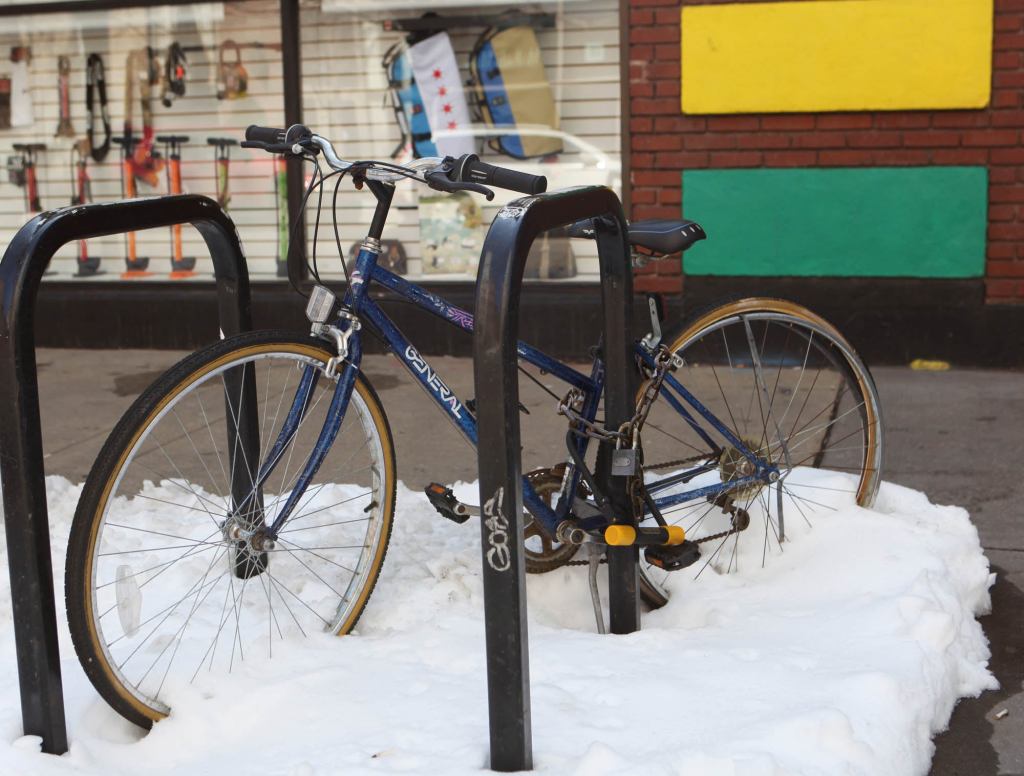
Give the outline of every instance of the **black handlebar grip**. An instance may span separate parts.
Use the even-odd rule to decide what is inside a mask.
[[[470,182],[502,188],[530,195],[546,192],[547,181],[545,176],[537,176],[493,165],[480,161],[476,155],[471,154],[462,157],[458,170],[458,179],[465,182]]]
[[[277,128],[263,127],[256,125],[249,125],[245,131],[245,140],[251,142],[258,142],[266,144],[280,144],[285,142],[286,134],[286,130]]]

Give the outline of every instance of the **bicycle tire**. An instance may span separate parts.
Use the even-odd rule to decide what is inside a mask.
[[[838,395],[850,388],[850,403],[860,417],[861,421],[850,421],[853,431],[848,432],[850,437],[863,436],[863,460],[844,468],[850,476],[857,478],[856,488],[850,487],[850,494],[858,505],[868,507],[872,504],[879,487],[884,456],[883,427],[881,409],[872,375],[852,346],[833,325],[808,309],[789,301],[771,298],[739,298],[704,309],[675,327],[663,337],[663,342],[672,354],[682,355],[686,363],[677,370],[676,376],[686,386],[688,370],[703,369],[714,371],[715,351],[719,359],[724,351],[728,355],[729,368],[735,373],[747,372],[748,382],[757,383],[752,352],[765,349],[769,338],[769,326],[775,325],[785,334],[787,344],[793,332],[801,330],[814,334],[795,336],[796,341],[807,343],[801,374],[806,371],[812,348],[817,362],[833,367]],[[749,326],[750,320],[763,324],[751,348],[751,363],[738,366],[732,362],[738,353],[728,353],[730,337],[725,333],[728,326]],[[644,598],[655,605],[659,590],[665,602],[669,595],[655,580],[655,569],[641,559],[642,575],[651,585]],[[645,466],[657,464],[657,457],[652,455],[652,439],[657,433],[646,427],[643,434]],[[708,392],[720,391],[724,406],[729,406],[722,377],[716,373]],[[777,376],[796,367],[780,353],[772,353],[778,363]],[[766,429],[771,419],[777,390],[765,399],[768,417],[761,417]],[[812,462],[815,468],[830,468],[822,465],[828,451],[827,443],[823,453],[820,449]],[[727,478],[723,471],[729,468],[730,461],[726,459],[719,463],[718,477],[724,482]],[[798,381],[786,411],[790,411],[802,385]],[[679,444],[681,459],[693,455],[694,451]],[[835,417],[830,416],[823,435],[829,437]],[[816,382],[802,386],[808,397],[815,389]],[[730,414],[724,418],[727,426],[739,425]],[[638,403],[648,384],[645,380],[637,393]],[[832,416],[838,416],[839,399],[835,398]],[[738,437],[744,437],[743,429],[731,428]],[[653,406],[666,403],[660,394]],[[762,402],[758,391],[753,391],[758,403]],[[779,389],[779,380],[776,376],[774,388]],[[796,434],[808,434],[807,430],[801,429]],[[737,543],[741,533],[734,533]],[[801,419],[798,414],[793,428]],[[657,416],[652,409],[652,421]],[[704,351],[698,346],[705,342]],[[768,427],[765,438],[772,432]],[[813,428],[815,434],[822,430]],[[716,341],[709,345],[709,338]],[[848,414],[853,410],[843,409]]]
[[[252,373],[256,374],[259,365],[267,375],[266,384],[269,390],[273,376],[274,358],[299,365],[312,365],[321,370],[333,354],[322,342],[290,332],[263,331],[242,334],[222,340],[188,356],[155,381],[131,406],[108,437],[87,479],[76,511],[68,545],[65,587],[70,630],[76,652],[88,677],[101,696],[120,714],[134,723],[146,728],[167,715],[170,707],[153,699],[140,698],[139,687],[133,689],[121,669],[111,657],[111,648],[101,635],[105,626],[100,624],[97,603],[101,588],[115,584],[120,597],[121,572],[118,568],[116,583],[97,584],[97,546],[108,531],[116,538],[125,526],[105,520],[120,498],[119,483],[130,480],[132,463],[142,458],[143,444],[152,436],[161,445],[155,430],[163,419],[178,415],[176,408],[181,408],[189,396],[195,395],[206,416],[207,403],[202,402],[200,391],[208,386],[210,391],[216,391],[215,379],[219,374],[226,390],[223,374],[234,367],[244,376],[247,364],[253,364]],[[345,597],[338,605],[336,618],[324,617],[318,610],[309,609],[328,625],[322,629],[340,635],[350,632],[363,612],[378,578],[392,530],[396,490],[395,459],[394,446],[389,425],[379,399],[365,376],[360,373],[356,379],[351,401],[340,432],[345,435],[349,418],[355,417],[366,440],[362,446],[373,463],[364,478],[370,485],[370,501],[364,517],[332,524],[307,524],[290,530],[312,531],[314,536],[349,530],[347,526],[338,528],[344,522],[358,525],[352,531],[362,530],[358,524],[365,522],[366,539],[357,561],[352,563],[354,568]],[[275,565],[284,579],[285,559],[298,562],[314,573],[318,562],[310,555],[300,554],[294,535],[285,545],[283,530],[278,542],[285,551],[266,555],[274,560],[267,562],[268,579],[262,581],[270,613],[268,617],[268,648],[272,652],[275,635],[271,626],[276,624],[279,637],[284,639],[281,622],[288,628],[287,616],[282,609],[280,618],[274,612],[274,592],[278,593],[279,607],[283,601],[300,631],[305,635],[300,619],[309,615],[296,604],[288,608],[284,592],[293,593],[292,589],[279,587],[270,569]],[[243,592],[238,600],[235,625],[241,651],[241,628],[237,611],[247,612],[244,596],[248,578],[240,586]],[[186,630],[200,604],[197,590],[193,607],[185,622]],[[337,488],[328,480],[315,495],[306,490],[302,496],[309,496],[308,505],[325,490],[328,483]],[[153,578],[147,578],[139,585],[140,571],[134,580],[135,594]],[[267,402],[264,406],[262,424],[269,420],[270,399],[268,390]],[[344,450],[350,461],[359,449],[354,444]],[[175,657],[179,652],[180,642],[169,659],[166,671],[170,672]],[[342,549],[313,547],[327,561],[326,551]],[[298,430],[289,444],[298,447],[300,435]],[[207,425],[216,450],[216,443],[211,424],[207,418]],[[184,505],[176,505],[175,514],[185,514]],[[231,653],[232,665],[235,657],[235,643],[232,635]],[[332,384],[323,388],[325,395],[333,393]],[[296,512],[289,521],[307,517]],[[336,504],[318,511],[341,509]],[[283,398],[288,391],[288,382],[280,392]],[[130,584],[126,586],[129,599],[133,595]],[[220,631],[213,636],[215,645],[220,639]],[[325,519],[333,519],[334,511],[328,511]],[[210,548],[196,549],[193,557]],[[203,462],[204,458],[196,449],[196,458]],[[235,586],[229,573],[228,580],[233,590]],[[222,556],[233,558],[225,548]],[[216,653],[210,656],[211,671]],[[189,434],[189,441],[195,450],[195,442]],[[325,587],[335,590],[331,584],[324,581]],[[183,629],[178,642],[185,641]],[[203,506],[198,495],[194,503]],[[192,488],[192,483],[186,478],[184,483]],[[203,596],[204,603],[210,595],[208,591]],[[226,608],[228,594],[225,590],[224,599]],[[118,618],[122,614],[117,600]],[[288,474],[286,465],[282,483]],[[165,482],[175,483],[173,476]],[[374,470],[373,465],[379,465],[380,471]],[[227,630],[222,620],[220,628]],[[307,411],[314,413],[315,405]],[[203,464],[208,474],[212,471]],[[138,682],[141,687],[146,677]],[[224,538],[226,548],[230,542]],[[271,429],[277,421],[276,414]],[[128,628],[123,628],[129,638]],[[218,540],[205,543],[215,544]]]

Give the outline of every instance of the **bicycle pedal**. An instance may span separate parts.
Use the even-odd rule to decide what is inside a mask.
[[[445,486],[439,483],[431,483],[423,490],[431,504],[440,515],[460,525],[465,523],[472,516],[478,513],[478,508],[463,503],[457,500],[451,488]]]
[[[646,548],[644,555],[646,560],[653,565],[667,571],[677,571],[692,565],[698,561],[701,555],[699,545],[692,541],[686,540],[682,544],[671,546],[653,546]]]

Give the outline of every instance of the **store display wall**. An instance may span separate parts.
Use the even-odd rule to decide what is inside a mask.
[[[123,135],[126,73],[144,71],[151,46],[159,72],[150,100],[155,135],[188,135],[180,153],[181,190],[215,196],[220,172],[208,136],[240,139],[247,124],[284,124],[280,13],[277,2],[252,1],[7,17],[11,23],[0,37],[0,56],[19,49],[32,51],[28,66],[0,66],[0,159],[12,158],[11,182],[0,181],[0,241],[6,241],[32,214],[33,204],[46,209],[69,204],[77,191],[74,148],[86,134],[86,72],[90,54],[102,58],[113,135]],[[462,141],[427,136],[426,155],[474,152],[495,163],[548,176],[550,189],[583,184],[608,185],[621,192],[619,5],[614,1],[440,6],[431,44],[443,38],[453,65],[445,75],[448,98],[426,108],[462,111],[456,133],[466,131]],[[403,148],[383,58],[407,34],[392,20],[418,20],[427,9],[400,5],[323,2],[304,3],[300,10],[303,121],[334,141],[344,159],[412,159],[412,144]],[[408,183],[400,185],[386,233],[393,268],[409,277],[444,282],[474,282],[480,246],[493,213],[516,195],[500,191],[492,204],[467,195],[452,199]],[[272,156],[230,147],[230,213],[238,224],[254,280],[279,279],[285,272],[284,168]],[[188,228],[135,234],[133,248],[118,236],[89,242],[87,253],[101,260],[94,281],[209,280],[212,269],[197,233]],[[490,38],[508,94],[502,152],[487,142],[496,132],[479,117],[468,79],[493,77],[494,66],[470,68],[470,58],[490,27],[508,31]],[[532,275],[543,280],[597,281],[596,250],[553,237],[544,243]],[[307,213],[307,242],[325,279],[342,277],[331,216],[333,186],[324,190],[324,212],[316,229],[315,196]],[[339,189],[337,207],[340,243],[345,251],[364,237],[374,201],[346,180]],[[128,196],[116,145],[103,161],[87,160],[93,202]],[[158,162],[145,157],[134,169],[135,196],[147,196],[172,191],[167,175],[174,150],[157,143]],[[32,120],[20,126],[4,126],[4,94],[10,95],[12,70],[27,74]],[[45,142],[35,161],[39,203],[29,202],[14,145]],[[172,44],[185,51],[185,94],[161,105]],[[48,280],[80,279],[79,246],[67,246],[52,264]],[[60,68],[65,64],[70,127],[61,124]],[[136,138],[142,134],[141,98],[137,87],[131,96]],[[182,272],[181,256],[198,258],[194,269]],[[518,67],[532,84],[515,84],[512,71]],[[538,112],[539,97],[547,96],[548,108]],[[245,90],[224,85],[237,80]]]
[[[621,193],[619,10],[616,0],[599,0],[590,3],[494,4],[436,9],[442,18],[438,28],[448,34],[459,70],[456,80],[464,85],[470,77],[469,54],[487,27],[486,20],[500,21],[500,14],[514,11],[539,17],[551,16],[551,27],[537,21],[534,32],[541,51],[544,74],[553,92],[557,130],[539,137],[558,139],[563,151],[523,161],[494,151],[479,137],[488,131],[478,120],[472,124],[477,136],[469,148],[491,163],[548,176],[549,189],[586,184],[607,185]],[[388,158],[402,139],[388,95],[388,80],[382,61],[389,48],[404,37],[404,33],[384,30],[385,21],[419,18],[425,8],[398,7],[376,12],[351,13],[351,4],[337,2],[332,10],[302,7],[302,32],[305,123],[331,138],[344,158]],[[437,281],[475,281],[475,258],[454,271],[424,265],[421,219],[432,217],[418,202],[436,200],[436,192],[406,182],[399,185],[385,237],[400,240],[408,258],[408,276]],[[373,208],[373,198],[343,182],[337,201],[342,244],[346,248],[363,237]],[[574,271],[546,273],[545,280],[571,279],[596,282],[598,275],[596,248],[576,240],[572,246]],[[340,276],[334,233],[322,223],[317,249],[321,268],[334,277]],[[482,209],[477,245],[495,212],[518,194],[497,190],[493,203],[474,196],[471,201]],[[477,17],[469,22],[443,22],[445,16]],[[410,158],[408,150],[398,156],[398,161]],[[329,209],[330,190],[325,200]]]
[[[161,86],[155,86],[151,101],[155,134],[189,135],[180,155],[183,191],[216,196],[214,149],[206,143],[210,136],[239,138],[248,123],[274,124],[282,121],[282,94],[278,3],[259,1],[5,17],[0,40],[0,80],[8,70],[8,55],[15,46],[30,46],[32,57],[28,70],[33,122],[27,126],[0,128],[0,156],[6,164],[15,143],[46,143],[46,151],[38,154],[39,199],[44,210],[71,203],[74,147],[86,132],[86,65],[89,54],[99,54],[103,60],[112,134],[123,135],[126,66],[130,51],[152,46],[163,66],[169,45],[177,41],[186,51],[185,94],[166,107],[160,102]],[[277,231],[272,158],[236,147],[231,149],[229,211],[239,227],[254,278],[276,276]],[[162,229],[136,234],[136,255],[150,258],[147,274],[136,273],[131,280],[166,280],[171,276],[172,234]],[[30,216],[23,188],[16,187],[5,174],[0,184],[0,244],[5,243]],[[121,198],[121,167],[115,145],[101,163],[90,158],[88,168],[94,202]],[[248,84],[245,97],[217,99],[223,42],[237,41]],[[125,240],[119,236],[88,241],[88,254],[101,258],[100,273],[88,282],[120,279],[125,267]],[[198,258],[193,273],[177,273],[181,278],[210,279],[213,269],[199,234],[187,226],[181,230],[183,255]],[[68,58],[71,136],[55,137],[60,122],[58,57]],[[77,244],[63,248],[52,263],[47,280],[71,279],[77,274]],[[139,185],[138,196],[167,193],[166,168],[155,171],[157,186]],[[136,136],[141,134],[141,108],[137,102],[133,109]],[[224,50],[226,62],[234,62],[234,49]],[[96,117],[96,137],[102,137],[101,121]]]

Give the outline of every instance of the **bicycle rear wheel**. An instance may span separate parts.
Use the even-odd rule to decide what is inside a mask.
[[[769,556],[783,552],[785,541],[846,504],[871,505],[879,487],[883,452],[881,410],[872,377],[852,347],[830,324],[803,307],[783,300],[755,298],[728,303],[699,316],[664,339],[667,348],[683,361],[671,376],[692,393],[745,447],[779,467],[779,482],[739,486],[725,491],[726,500],[700,497],[663,509],[665,521],[685,527],[689,539],[703,541],[700,560],[692,567],[698,575],[709,567],[722,574],[739,568],[741,561],[763,565]],[[655,497],[664,498],[703,486],[739,480],[745,475],[746,458],[667,383],[654,403],[642,433],[645,484]],[[640,559],[644,575],[657,587],[667,579],[669,573]],[[690,423],[679,408],[683,407],[697,423]]]
[[[159,378],[132,406],[108,438],[86,482],[73,523],[68,549],[66,591],[71,636],[83,667],[99,693],[123,716],[144,727],[168,714],[174,685],[199,680],[204,673],[229,672],[244,659],[271,657],[280,644],[319,632],[343,635],[354,627],[376,582],[390,536],[395,500],[395,452],[386,417],[372,386],[359,374],[342,425],[323,463],[274,542],[257,553],[239,543],[237,503],[250,504],[249,517],[268,526],[287,499],[320,434],[336,383],[323,374],[331,352],[314,339],[281,332],[255,332],[226,339],[191,355]],[[244,425],[241,408],[254,399],[258,461],[251,461],[232,430]],[[306,399],[306,410],[292,437],[279,437],[299,390]],[[262,488],[253,489],[251,475],[270,457],[279,462]]]

